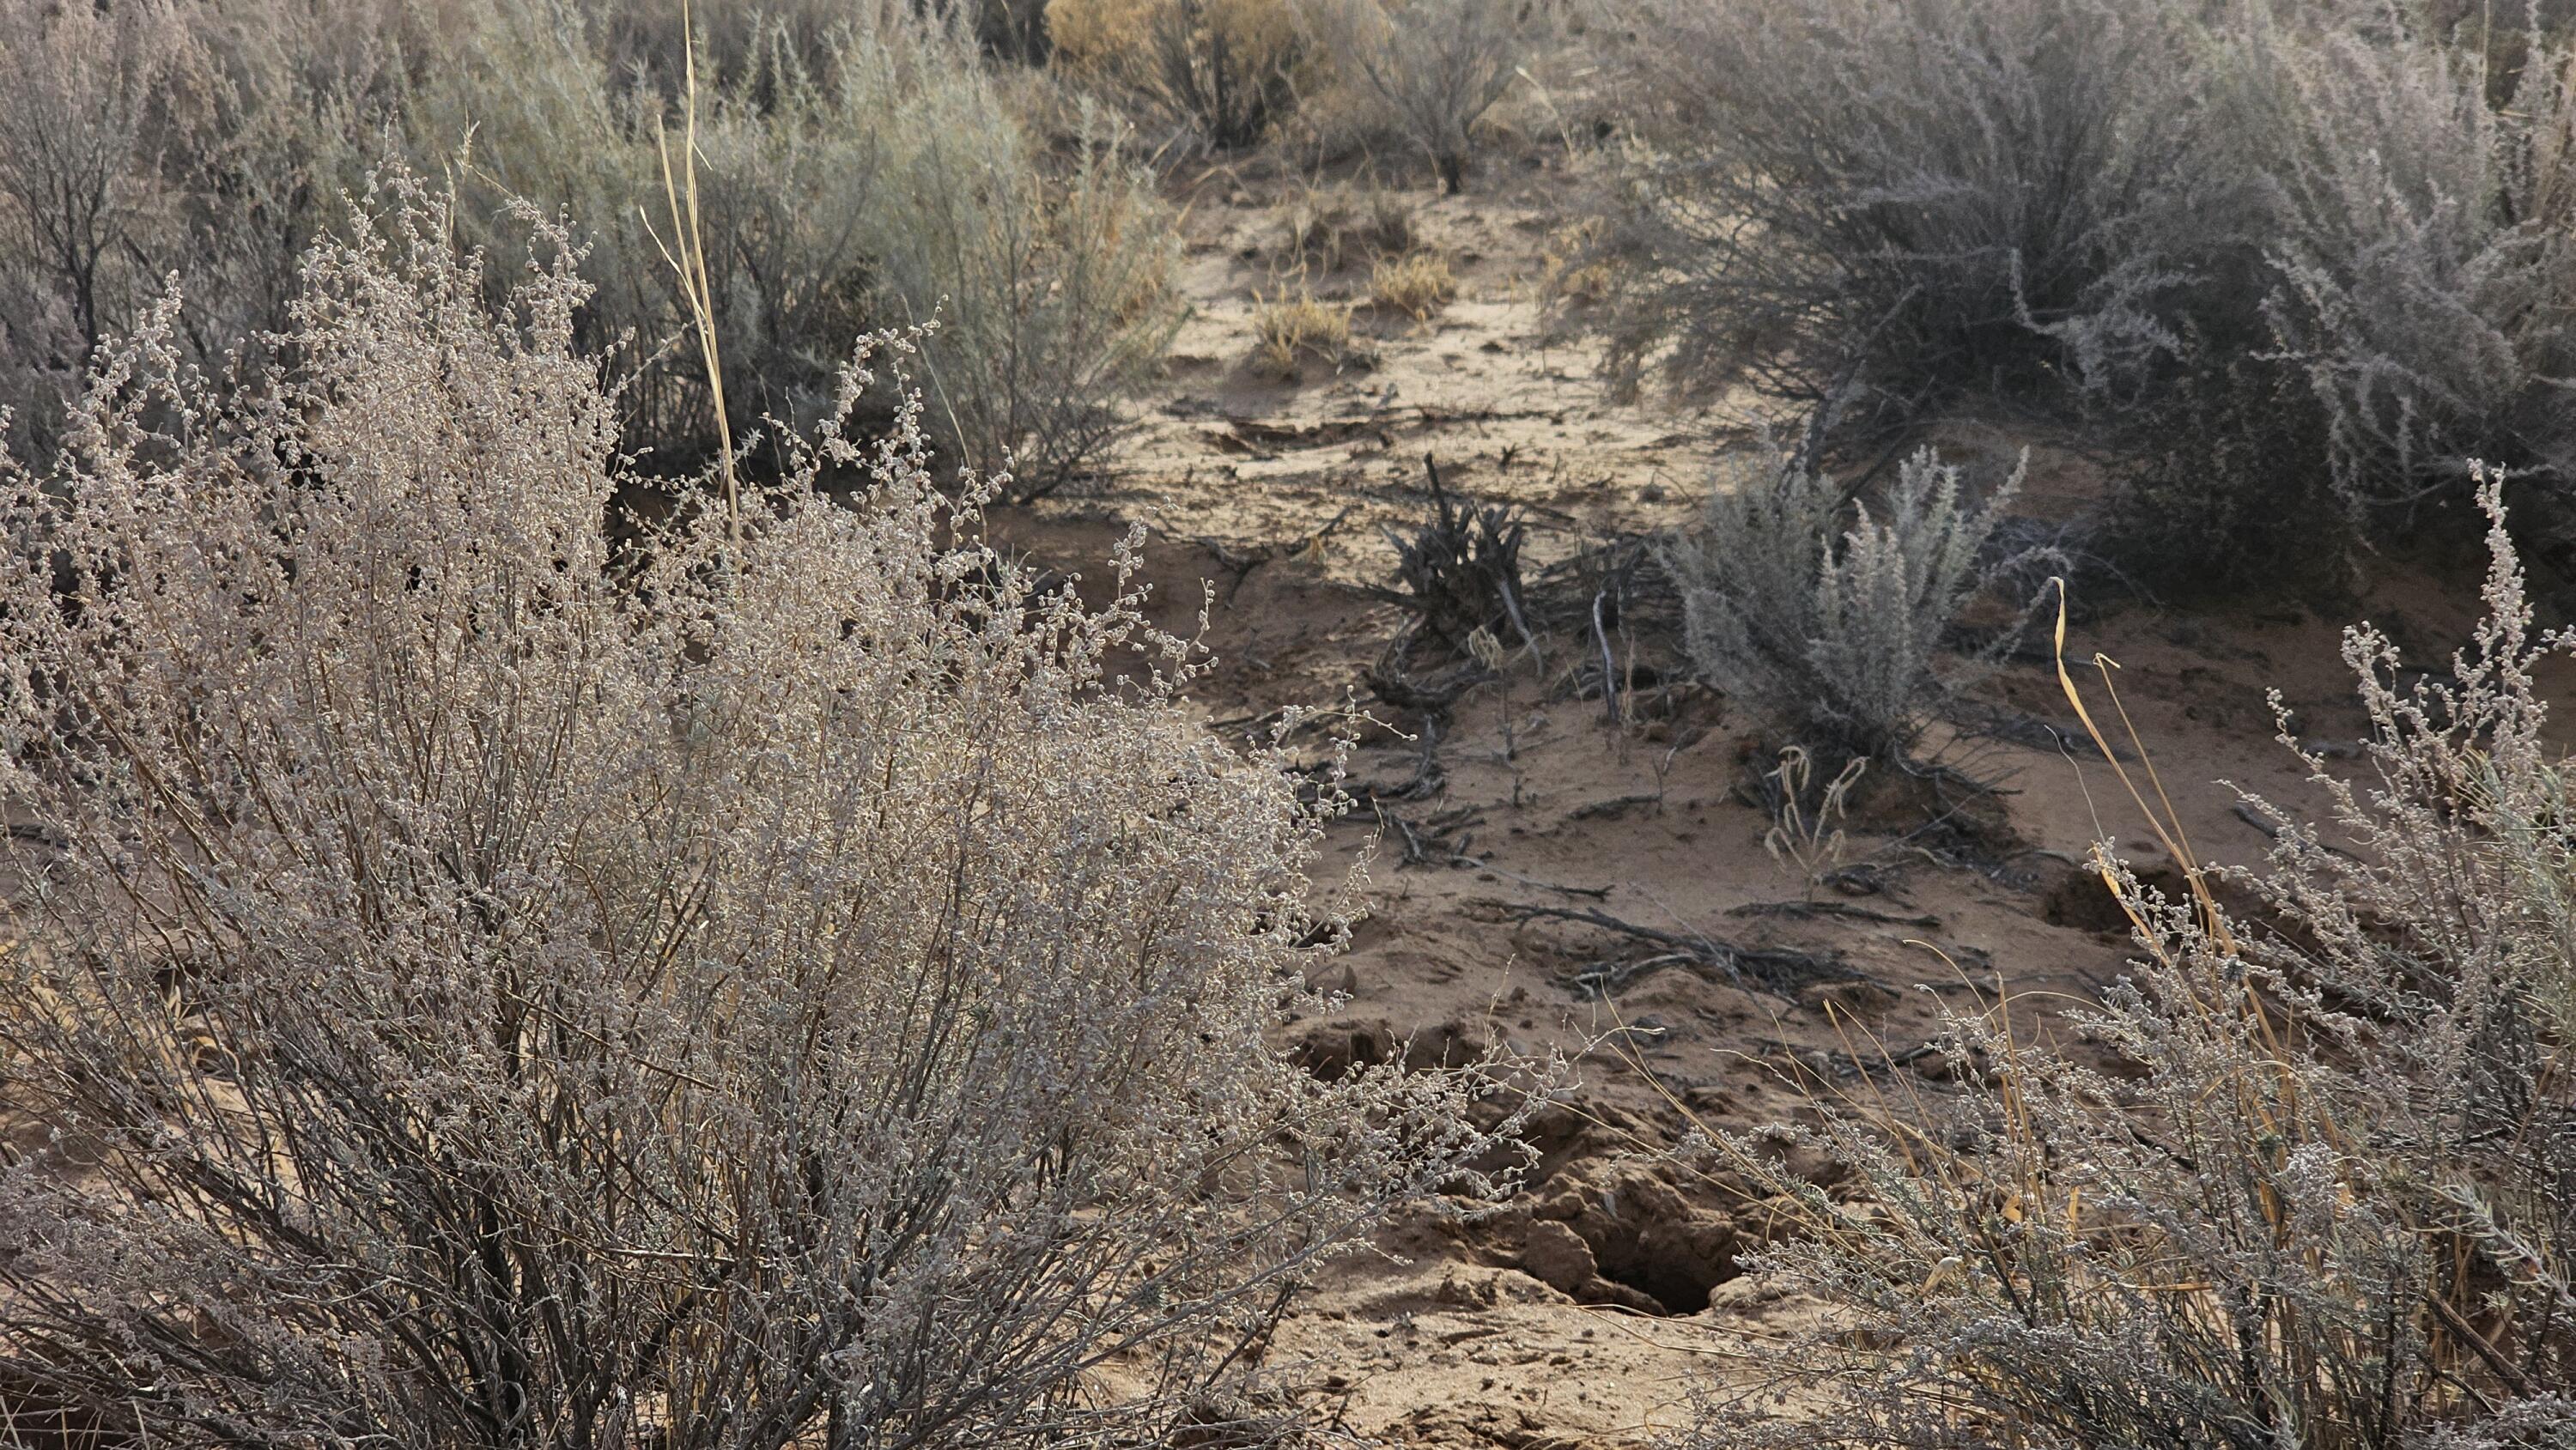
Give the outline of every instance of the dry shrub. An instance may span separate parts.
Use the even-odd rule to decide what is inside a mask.
[[[965,440],[964,458],[981,467],[1009,467],[1016,495],[1032,498],[1099,469],[1125,424],[1118,407],[1156,372],[1181,317],[1173,281],[1180,245],[1170,214],[1127,152],[1124,136],[1104,114],[1085,108],[1068,162],[1040,167],[1006,117],[979,106],[942,116],[942,124],[904,132],[891,192],[903,200],[880,210],[872,243],[884,293],[937,306],[938,329],[922,343],[938,415]]]
[[[1332,71],[1369,98],[1430,161],[1444,191],[1462,192],[1476,152],[1472,130],[1520,74],[1520,63],[1550,37],[1556,15],[1547,0],[1306,0],[1306,19],[1332,61]]]
[[[1626,55],[1623,82],[1639,99],[1635,142],[1620,167],[1601,250],[1626,262],[1616,306],[1598,316],[1622,381],[1659,367],[1690,392],[1714,392],[1746,370],[1776,395],[1810,405],[1836,393],[1906,411],[1971,387],[2111,389],[2131,382],[2174,349],[2165,301],[2244,226],[2245,172],[2212,160],[2235,130],[2200,58],[2218,39],[2178,0],[1792,0],[1771,6],[1648,1]]]
[[[2168,602],[2285,595],[2323,601],[2359,584],[2363,556],[2353,514],[2337,496],[2324,461],[2329,447],[2327,421],[2306,378],[2276,355],[2262,354],[2209,364],[2145,399],[2123,420],[2108,465],[2114,488],[2096,549],[2121,576]]]
[[[1462,192],[1473,161],[1475,124],[1499,101],[1519,73],[1524,58],[1543,45],[1553,32],[1554,10],[1547,0],[1305,0],[1305,17],[1331,60],[1333,72],[1381,108],[1401,134],[1428,157],[1448,194]]]
[[[2444,683],[2404,684],[2386,637],[2355,629],[2344,647],[2373,727],[2356,781],[2307,759],[2331,815],[2311,825],[2254,802],[2282,827],[2268,869],[2244,875],[2270,920],[2234,919],[2203,889],[2185,904],[2158,900],[2103,853],[2100,870],[2135,925],[2141,957],[2105,1000],[2070,1023],[2117,1057],[2107,1066],[2008,1023],[2008,1001],[1950,1014],[1943,1087],[1888,1069],[1818,1105],[1818,1127],[1777,1132],[1837,1159],[1852,1175],[1834,1194],[1782,1172],[1776,1142],[1737,1136],[1718,1145],[1725,1166],[1803,1230],[1757,1257],[1759,1268],[1822,1297],[1829,1311],[1787,1345],[1761,1387],[1715,1397],[1686,1443],[1697,1446],[1960,1447],[2558,1447],[2576,1433],[2576,1105],[2568,1086],[2570,960],[2576,958],[2565,780],[2531,671],[2576,640],[2536,633],[2492,483],[2488,616]],[[1806,1398],[1794,1411],[1764,1403],[1772,1390]]]
[[[834,407],[836,360],[849,338],[873,327],[939,322],[922,344],[923,369],[934,388],[933,429],[951,460],[989,471],[1009,462],[1015,493],[1042,494],[1097,466],[1118,429],[1117,407],[1159,360],[1178,315],[1167,283],[1177,254],[1166,211],[1108,123],[1093,117],[1062,164],[1025,129],[961,26],[887,3],[857,7],[810,68],[785,30],[774,30],[730,83],[700,78],[701,227],[735,437],[751,436],[765,416],[806,428]],[[467,219],[499,216],[509,195],[587,218],[596,301],[584,314],[585,341],[603,346],[630,332],[649,347],[681,333],[684,313],[666,258],[659,135],[666,109],[658,91],[630,86],[581,40],[525,6],[491,0],[459,63],[422,77],[402,108],[417,161],[426,168],[470,140],[477,173],[491,185]],[[706,381],[685,354],[649,371],[630,392],[630,437],[689,457],[705,451]]]
[[[660,132],[684,106],[678,9],[583,0],[377,0],[328,7],[313,0],[139,0],[106,8],[17,5],[0,14],[0,64],[42,80],[0,93],[0,376],[33,434],[61,414],[101,336],[131,330],[177,271],[193,302],[181,319],[192,359],[208,365],[282,321],[297,258],[388,145],[421,171],[456,170],[473,200],[457,217],[469,238],[499,240],[512,196],[582,218],[593,297],[579,319],[585,345],[603,349],[631,333],[643,360],[685,331],[684,309],[648,215],[663,222]],[[1176,250],[1166,214],[1114,126],[1090,117],[1064,157],[1023,123],[1009,83],[981,58],[967,17],[875,0],[764,11],[719,5],[700,16],[698,93],[703,249],[728,358],[732,434],[751,438],[766,415],[806,428],[832,409],[837,359],[860,331],[940,318],[923,360],[944,395],[932,416],[944,454],[985,470],[1011,459],[1015,490],[1043,492],[1095,468],[1118,424],[1118,407],[1158,360],[1178,313],[1166,285]],[[678,473],[712,450],[704,378],[683,354],[650,364],[625,395],[627,441]]]
[[[107,6],[18,3],[0,10],[0,215],[0,402],[34,446],[47,447],[104,339],[131,331],[150,310],[170,272],[184,273],[194,302],[180,344],[205,367],[282,322],[299,252],[313,237],[320,199],[337,183],[348,98],[372,87],[383,53],[368,42],[379,29],[400,32],[380,5],[355,3],[326,12],[295,0],[138,0]]]
[[[1319,301],[1306,286],[1300,285],[1292,295],[1284,284],[1268,297],[1256,293],[1253,323],[1260,359],[1273,371],[1290,380],[1297,379],[1307,358],[1318,358],[1338,369],[1350,349],[1350,305]]]
[[[1947,686],[1934,666],[1961,608],[1989,577],[2008,570],[1981,559],[2003,509],[2020,484],[2020,469],[1978,504],[1965,499],[1959,470],[1924,450],[1905,460],[1880,509],[1873,511],[1840,482],[1794,458],[1776,470],[1739,466],[1723,473],[1710,496],[1700,530],[1664,540],[1659,557],[1684,597],[1687,653],[1702,677],[1790,738],[1825,751],[1828,776],[1853,756],[1901,760]],[[2007,629],[1995,647],[2008,647],[2019,631]]]
[[[1277,234],[1268,249],[1271,266],[1281,272],[1312,270],[1329,274],[1357,261],[1380,259],[1409,251],[1417,240],[1412,206],[1402,193],[1380,187],[1300,184],[1280,206]]]
[[[1436,251],[1417,251],[1377,263],[1372,271],[1370,290],[1372,304],[1408,315],[1418,323],[1425,323],[1456,297],[1459,290],[1446,255]]]
[[[974,504],[943,501],[909,410],[885,443],[860,448],[832,428],[739,511],[692,507],[622,547],[603,523],[620,474],[616,401],[573,339],[585,291],[565,234],[545,226],[498,316],[442,202],[399,184],[391,212],[312,258],[285,367],[230,402],[186,372],[165,310],[111,356],[50,472],[11,468],[0,486],[0,791],[11,804],[11,950],[0,957],[0,1116],[49,1127],[0,1165],[0,1382],[167,1446],[1102,1446],[1160,1442],[1310,1265],[1494,1151],[1465,1118],[1478,1072],[1363,1070],[1323,1084],[1264,1043],[1345,929],[1338,897],[1308,890],[1322,821],[1276,753],[1224,747],[1180,703],[1192,651],[1144,623],[1124,550],[1112,602],[1094,609],[981,543]],[[814,487],[826,463],[869,480],[846,506]]]
[[[1290,0],[1048,0],[1046,24],[1059,61],[1075,75],[1146,104],[1215,148],[1233,150],[1254,145],[1293,110],[1309,61],[1308,46]]]

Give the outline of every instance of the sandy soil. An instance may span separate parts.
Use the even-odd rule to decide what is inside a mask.
[[[1605,545],[1687,519],[1718,455],[1745,442],[1711,418],[1611,400],[1582,351],[1549,340],[1540,296],[1564,178],[1532,163],[1490,176],[1467,198],[1406,195],[1418,237],[1451,257],[1461,295],[1429,324],[1359,313],[1360,357],[1284,379],[1254,359],[1254,298],[1279,284],[1278,242],[1306,191],[1296,180],[1214,176],[1189,194],[1186,283],[1193,308],[1169,375],[1104,488],[1007,514],[1005,535],[1052,564],[1096,560],[1130,521],[1153,529],[1148,568],[1176,625],[1210,588],[1216,670],[1200,693],[1212,721],[1250,729],[1285,705],[1355,702],[1367,716],[1353,773],[1365,804],[1333,833],[1344,862],[1371,852],[1368,919],[1333,979],[1348,1009],[1297,1030],[1317,1064],[1405,1052],[1427,1061],[1492,1040],[1582,1053],[1576,1103],[1541,1122],[1542,1161],[1524,1198],[1482,1224],[1420,1232],[1336,1271],[1281,1329],[1269,1369],[1356,1432],[1426,1447],[1639,1444],[1682,1422],[1691,1386],[1800,1307],[1738,1274],[1733,1256],[1761,1240],[1759,1216],[1629,1152],[1674,1140],[1688,1117],[1741,1126],[1793,1112],[1775,1068],[1840,1073],[1869,1038],[1899,1059],[1932,1035],[1939,1002],[2005,992],[2036,1005],[2094,995],[2120,973],[2129,944],[2082,855],[2105,835],[2145,873],[2172,872],[2101,757],[2052,743],[2075,728],[2048,661],[2027,655],[1978,688],[1930,743],[1942,764],[1996,786],[1928,829],[1924,789],[1865,782],[1850,829],[1844,889],[1811,893],[1763,849],[1772,819],[1738,791],[1766,765],[1750,721],[1686,677],[1648,562],[1605,580]],[[2279,689],[2311,746],[2352,742],[2362,726],[2336,648],[2344,622],[2289,608],[2198,617],[2126,604],[2076,626],[2069,657],[2116,659],[2119,689],[2200,855],[2219,862],[2256,860],[2266,841],[2224,780],[2297,808],[2316,804],[2299,762],[2276,741],[2266,690]],[[1406,611],[1368,591],[1392,582],[1394,529],[1424,516],[1426,453],[1452,488],[1519,506],[1530,523],[1534,608],[1552,622],[1491,681],[1427,716],[1370,689],[1368,669],[1406,625]],[[2420,660],[2448,651],[2475,617],[2474,600],[2394,565],[2365,608]],[[1667,948],[1578,919],[1584,912],[1687,938],[1784,953],[1769,980],[1674,963]],[[2100,487],[2083,463],[2041,452],[2019,512],[2065,518]],[[1304,277],[1318,298],[1366,297],[1363,262]],[[1629,603],[1618,628],[1593,635],[1583,605],[1607,583]],[[1964,431],[1949,444],[1989,473],[2007,464],[2006,441]],[[1593,662],[1606,638],[1629,688],[1614,715]]]

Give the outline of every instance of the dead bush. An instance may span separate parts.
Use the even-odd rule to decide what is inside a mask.
[[[1221,745],[1181,705],[1191,650],[1145,624],[1122,552],[1115,601],[1094,609],[981,543],[974,503],[943,499],[910,408],[883,444],[852,444],[830,422],[780,482],[613,544],[603,520],[620,476],[616,401],[574,339],[585,292],[568,235],[544,225],[501,314],[452,246],[449,204],[397,182],[390,211],[311,259],[286,366],[231,401],[186,372],[165,309],[109,357],[49,472],[11,467],[0,485],[0,790],[11,803],[10,949],[0,960],[0,1114],[51,1129],[0,1168],[0,1380],[32,1404],[170,1445],[1108,1446],[1163,1442],[1318,1257],[1357,1243],[1391,1205],[1444,1185],[1472,1192],[1495,1139],[1467,1125],[1478,1069],[1364,1069],[1323,1084],[1264,1042],[1343,930],[1337,897],[1308,891],[1321,823],[1278,756]],[[849,505],[814,486],[826,463],[869,480]]]

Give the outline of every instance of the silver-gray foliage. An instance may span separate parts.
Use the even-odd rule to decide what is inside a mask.
[[[572,339],[585,292],[566,235],[544,224],[499,317],[475,265],[455,258],[449,204],[398,182],[385,215],[311,259],[285,366],[234,399],[183,366],[166,306],[106,363],[47,472],[0,467],[0,796],[9,801],[8,932],[0,976],[0,1385],[126,1442],[182,1446],[851,1447],[1160,1444],[1308,1269],[1420,1194],[1487,1184],[1464,1165],[1507,1160],[1468,1117],[1479,1072],[1365,1070],[1323,1083],[1264,1042],[1345,931],[1341,897],[1309,889],[1322,821],[1279,755],[1221,744],[1178,701],[1195,657],[1142,619],[1130,545],[1099,608],[980,544],[976,511],[934,488],[914,410],[864,449],[827,430],[776,486],[623,541],[610,535],[618,402]],[[849,505],[814,486],[824,463],[868,481]]]
[[[2564,837],[2570,795],[2535,670],[2576,650],[2576,636],[2537,632],[2492,480],[2488,616],[2441,683],[2404,673],[2386,636],[2357,628],[2344,646],[2371,729],[2358,770],[2306,756],[2325,818],[2312,822],[2252,800],[2279,832],[2268,868],[2240,875],[2257,909],[2159,899],[2104,851],[2099,868],[2135,926],[2139,956],[2121,984],[2070,1024],[2108,1057],[2029,1032],[2026,1007],[1999,999],[1952,1011],[1937,1083],[1885,1063],[1873,1090],[1838,1084],[1799,1138],[1852,1170],[1832,1193],[1781,1172],[1776,1143],[1725,1137],[1720,1157],[1798,1227],[1754,1266],[1821,1297],[1826,1309],[1767,1372],[1713,1391],[1688,1445],[1707,1447],[2231,1447],[2560,1447],[2576,1436],[2576,1113],[2567,1091],[2576,865]]]
[[[2310,39],[2311,53],[2278,72],[2296,119],[2274,170],[2281,182],[2283,221],[2269,249],[2280,280],[2265,308],[2282,356],[2308,380],[2328,420],[2328,458],[2337,492],[2357,510],[2440,494],[2463,498],[2474,458],[2576,482],[2576,432],[2564,403],[2576,376],[2576,138],[2576,50],[2533,34],[2514,89],[2493,105],[2485,60],[2404,35],[2394,40],[2343,30]]]
[[[1710,392],[1746,372],[1775,394],[1809,404],[1844,391],[1902,409],[1964,389],[2069,384],[2095,392],[2129,385],[2180,347],[2166,303],[2180,287],[2228,280],[2201,275],[2245,224],[2244,173],[2208,161],[2230,130],[2226,101],[2195,62],[2213,35],[2188,5],[2110,0],[1787,0],[1773,5],[1646,0],[1622,59],[1622,86],[1637,99],[1633,142],[1615,161],[1603,251],[1623,263],[1613,305],[1598,316],[1623,379],[1660,367],[1691,391]]]
[[[1927,709],[1946,688],[1934,665],[1952,624],[1981,580],[1980,557],[2002,508],[2020,485],[2019,469],[1980,504],[1964,498],[1960,473],[1926,449],[1906,459],[1875,513],[1829,476],[1792,460],[1774,475],[1756,467],[1730,470],[1711,493],[1699,532],[1666,540],[1662,560],[1684,595],[1688,653],[1701,674],[1730,698],[1749,705],[1802,742],[1863,755],[1900,756],[1915,739]]]

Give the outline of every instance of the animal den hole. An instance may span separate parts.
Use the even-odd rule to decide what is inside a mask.
[[[1454,1022],[1399,1033],[1385,1021],[1328,1018],[1300,1029],[1290,1043],[1291,1058],[1320,1080],[1336,1082],[1353,1069],[1400,1063],[1408,1072],[1465,1067],[1485,1054],[1486,1040],[1473,1029]]]
[[[1673,1185],[1644,1171],[1629,1170],[1598,1184],[1576,1184],[1554,1194],[1534,1209],[1528,1267],[1535,1276],[1583,1301],[1616,1303],[1653,1314],[1690,1315],[1707,1308],[1711,1289],[1738,1275],[1739,1236],[1726,1214],[1692,1203]]]

